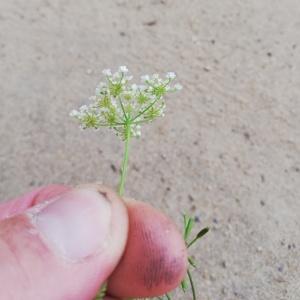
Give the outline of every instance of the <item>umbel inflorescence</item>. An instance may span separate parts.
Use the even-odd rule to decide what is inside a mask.
[[[164,116],[165,106],[165,95],[169,92],[174,92],[182,89],[181,84],[174,84],[176,77],[175,72],[168,72],[163,78],[156,74],[142,76],[140,84],[131,84],[132,76],[130,75],[126,66],[120,66],[117,72],[112,73],[110,69],[106,69],[102,72],[105,76],[105,82],[100,82],[97,87],[94,96],[90,97],[90,104],[81,106],[78,110],[74,110],[69,114],[78,120],[82,129],[92,128],[97,129],[103,127],[107,127],[113,129],[117,135],[121,137],[125,145],[124,155],[121,169],[121,173],[118,191],[119,195],[123,197],[128,164],[129,152],[129,148],[131,137],[136,137],[140,136],[141,132],[140,128],[142,124],[151,122],[158,117]],[[189,238],[194,222],[192,218],[184,216],[184,238],[187,248],[191,246],[207,232],[207,227],[200,231],[193,240],[189,242]],[[189,280],[192,291],[193,300],[196,300],[196,294],[190,270],[188,270],[186,279],[181,282],[182,291],[186,292]],[[106,285],[104,285],[99,292],[96,299],[103,299],[106,292]],[[171,299],[171,294],[165,294],[164,296],[158,297],[155,299]],[[191,256],[188,263],[195,268],[195,265]]]
[[[176,77],[175,72],[169,72],[162,78],[157,74],[141,76],[141,84],[131,84],[132,77],[126,66],[122,66],[113,74],[109,68],[102,71],[105,76],[105,82],[100,82],[97,87],[94,96],[90,97],[90,104],[81,106],[78,110],[73,110],[70,114],[78,120],[82,129],[92,128],[97,129],[104,127],[108,127],[114,130],[117,135],[126,140],[128,135],[138,137],[141,133],[141,125],[152,121],[158,117],[164,116],[165,106],[165,95],[169,92],[175,92],[182,88],[180,84],[173,84]]]

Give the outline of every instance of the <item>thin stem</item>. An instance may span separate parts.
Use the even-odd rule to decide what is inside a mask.
[[[196,300],[196,293],[192,277],[189,269],[187,272],[188,276],[191,286],[192,290],[193,300]]]
[[[117,122],[112,125],[108,123],[103,123],[99,124],[99,127],[114,127],[123,126],[126,124],[124,123]]]
[[[134,125],[144,124],[153,121],[151,120],[143,119],[145,120],[132,122],[133,126]]]
[[[122,101],[120,97],[118,97],[119,102],[121,106],[122,110],[125,120],[128,120],[128,117],[125,111],[125,109]]]
[[[157,98],[149,105],[137,115],[131,120],[134,121],[147,111],[149,109],[160,99],[160,98],[161,97]]]
[[[189,243],[188,242],[187,248],[189,248],[200,238],[196,237]]]
[[[125,136],[126,140],[125,141],[125,149],[123,161],[122,165],[120,182],[119,187],[119,195],[122,196],[123,196],[124,192],[125,183],[127,172],[128,165],[129,151],[130,137],[131,139],[130,123],[127,123],[125,129]]]

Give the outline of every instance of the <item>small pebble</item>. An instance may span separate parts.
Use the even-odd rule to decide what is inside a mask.
[[[152,20],[152,21],[145,22],[144,25],[149,26],[153,26],[157,24],[157,21],[156,20]]]
[[[212,281],[216,281],[216,278],[214,274],[210,274],[209,278],[211,282]]]
[[[279,283],[284,283],[285,281],[285,279],[281,276],[277,277],[274,279]]]
[[[200,217],[199,216],[195,216],[194,220],[196,223],[200,223]]]
[[[226,286],[225,288],[224,286],[221,290],[222,294],[225,295],[227,294]]]
[[[294,167],[294,171],[296,172],[300,172],[300,168],[298,167]]]
[[[248,132],[244,132],[244,136],[246,140],[249,140],[250,138],[250,134]]]
[[[193,196],[189,194],[188,197],[189,201],[194,202],[194,200]]]
[[[110,166],[113,172],[116,173],[117,171],[117,169],[115,165],[113,164],[110,165]]]
[[[194,205],[193,204],[190,208],[191,211],[194,212],[196,211],[196,206]]]
[[[224,268],[228,267],[227,266],[226,261],[224,259],[221,263],[221,266]]]

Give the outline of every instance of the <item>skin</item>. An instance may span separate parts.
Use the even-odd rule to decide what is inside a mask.
[[[136,201],[131,201],[126,204],[112,190],[100,185],[87,185],[74,188],[58,185],[52,185],[32,192],[16,199],[0,204],[0,279],[1,285],[0,298],[15,300],[23,299],[38,300],[92,300],[100,286],[108,280],[110,294],[115,298],[107,297],[106,300],[115,300],[127,297],[145,297],[163,294],[179,284],[186,271],[186,250],[179,232],[168,218],[150,206]],[[136,267],[134,272],[132,266]]]
[[[130,298],[147,297],[153,297],[164,294],[176,288],[186,274],[187,264],[187,254],[186,247],[181,235],[172,221],[162,213],[146,203],[131,200],[127,202],[127,207],[129,218],[129,232],[126,249],[119,264],[110,277],[108,288],[109,292],[114,296]]]

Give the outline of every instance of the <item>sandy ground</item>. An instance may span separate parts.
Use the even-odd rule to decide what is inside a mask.
[[[185,89],[170,100],[166,117],[144,128],[141,140],[133,142],[127,194],[148,201],[170,214],[179,225],[183,211],[196,215],[199,227],[210,226],[212,230],[193,252],[199,263],[199,268],[195,273],[199,300],[232,300],[236,299],[259,300],[300,300],[300,102],[300,4],[298,0],[222,0],[157,0],[149,1],[73,0],[0,0],[0,199],[7,199],[38,186],[54,182],[70,184],[100,180],[114,187],[118,181],[117,170],[121,161],[123,145],[110,131],[81,132],[68,116],[69,111],[76,107],[92,94],[104,68],[126,64],[136,75],[155,72],[176,71]],[[192,299],[189,295],[176,299]]]

